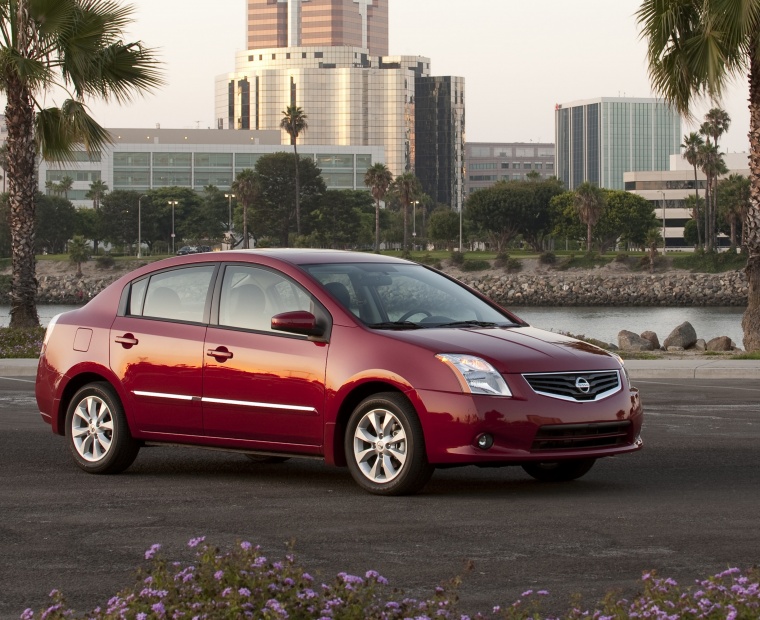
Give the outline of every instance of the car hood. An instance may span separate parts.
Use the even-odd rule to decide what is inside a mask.
[[[465,353],[482,357],[502,373],[521,372],[565,372],[574,370],[585,371],[619,369],[620,365],[617,357],[600,348],[585,342],[559,334],[531,327],[510,327],[506,328],[432,328],[404,331],[379,331],[387,336],[426,348],[434,353]]]

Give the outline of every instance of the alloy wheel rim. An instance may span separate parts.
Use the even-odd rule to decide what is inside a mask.
[[[354,457],[361,472],[367,479],[375,483],[382,484],[387,483],[395,479],[402,471],[406,462],[408,454],[406,433],[399,419],[391,412],[385,409],[373,409],[365,414],[358,423],[354,434],[353,445]]]
[[[79,403],[74,411],[71,427],[72,436],[75,449],[82,458],[89,462],[97,462],[103,459],[111,449],[114,429],[113,414],[105,401],[95,396],[88,396]]]

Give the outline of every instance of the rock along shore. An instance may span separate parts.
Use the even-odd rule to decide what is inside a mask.
[[[546,306],[746,306],[748,297],[748,284],[744,271],[738,271],[715,274],[680,272],[669,272],[660,274],[614,273],[585,272],[536,272],[532,274],[509,274],[494,272],[481,275],[463,274],[461,280],[499,303],[509,306],[529,305]]]
[[[465,273],[445,268],[452,275],[505,306],[533,305],[540,306],[747,306],[748,284],[743,270],[713,274],[672,271],[652,274],[600,269],[579,271],[534,270],[528,273],[510,273],[496,269],[474,273]],[[81,278],[68,271],[38,270],[38,302],[45,304],[79,304],[87,302],[109,284],[140,264],[136,261],[118,270],[97,269],[90,263]],[[11,303],[6,294],[0,303]]]

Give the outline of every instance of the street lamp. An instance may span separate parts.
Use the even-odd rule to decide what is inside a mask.
[[[662,197],[662,225],[663,247],[663,254],[667,253],[666,252],[666,210],[665,212],[666,206],[665,193],[663,190],[659,190]]]
[[[175,206],[179,204],[179,201],[175,200],[168,200],[168,204],[172,206],[172,225],[171,240],[172,256],[175,252],[175,244],[174,246],[175,240]]]
[[[416,200],[414,201],[413,202],[413,234],[413,244],[415,251],[416,249],[416,244],[414,240],[416,240],[416,207],[418,203],[419,205],[420,200]]]
[[[138,200],[138,239],[137,258],[141,258],[141,201],[143,198],[147,198],[147,195],[141,195]]]
[[[230,238],[230,244],[232,237],[231,231],[232,233],[232,217],[231,200],[237,196],[233,193],[225,193],[224,195],[228,200],[228,230]]]

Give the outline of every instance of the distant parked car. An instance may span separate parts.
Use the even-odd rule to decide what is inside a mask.
[[[199,253],[211,252],[212,250],[213,249],[209,246],[205,245],[198,245],[200,246],[196,246],[196,252]]]
[[[198,253],[198,250],[196,246],[183,246],[177,251],[177,255],[181,256],[191,254]]]
[[[641,449],[642,405],[619,357],[583,341],[533,328],[480,293],[434,269],[404,260],[367,253],[279,249],[222,251],[171,258],[146,265],[114,282],[84,307],[58,315],[48,325],[38,366],[35,395],[42,416],[56,434],[65,435],[73,459],[82,470],[98,474],[118,473],[130,467],[142,446],[185,444],[242,453],[256,461],[281,462],[291,457],[322,458],[329,464],[347,467],[357,484],[378,496],[406,494],[421,490],[436,467],[516,465],[540,481],[570,481],[586,474],[598,458],[625,454]]]

